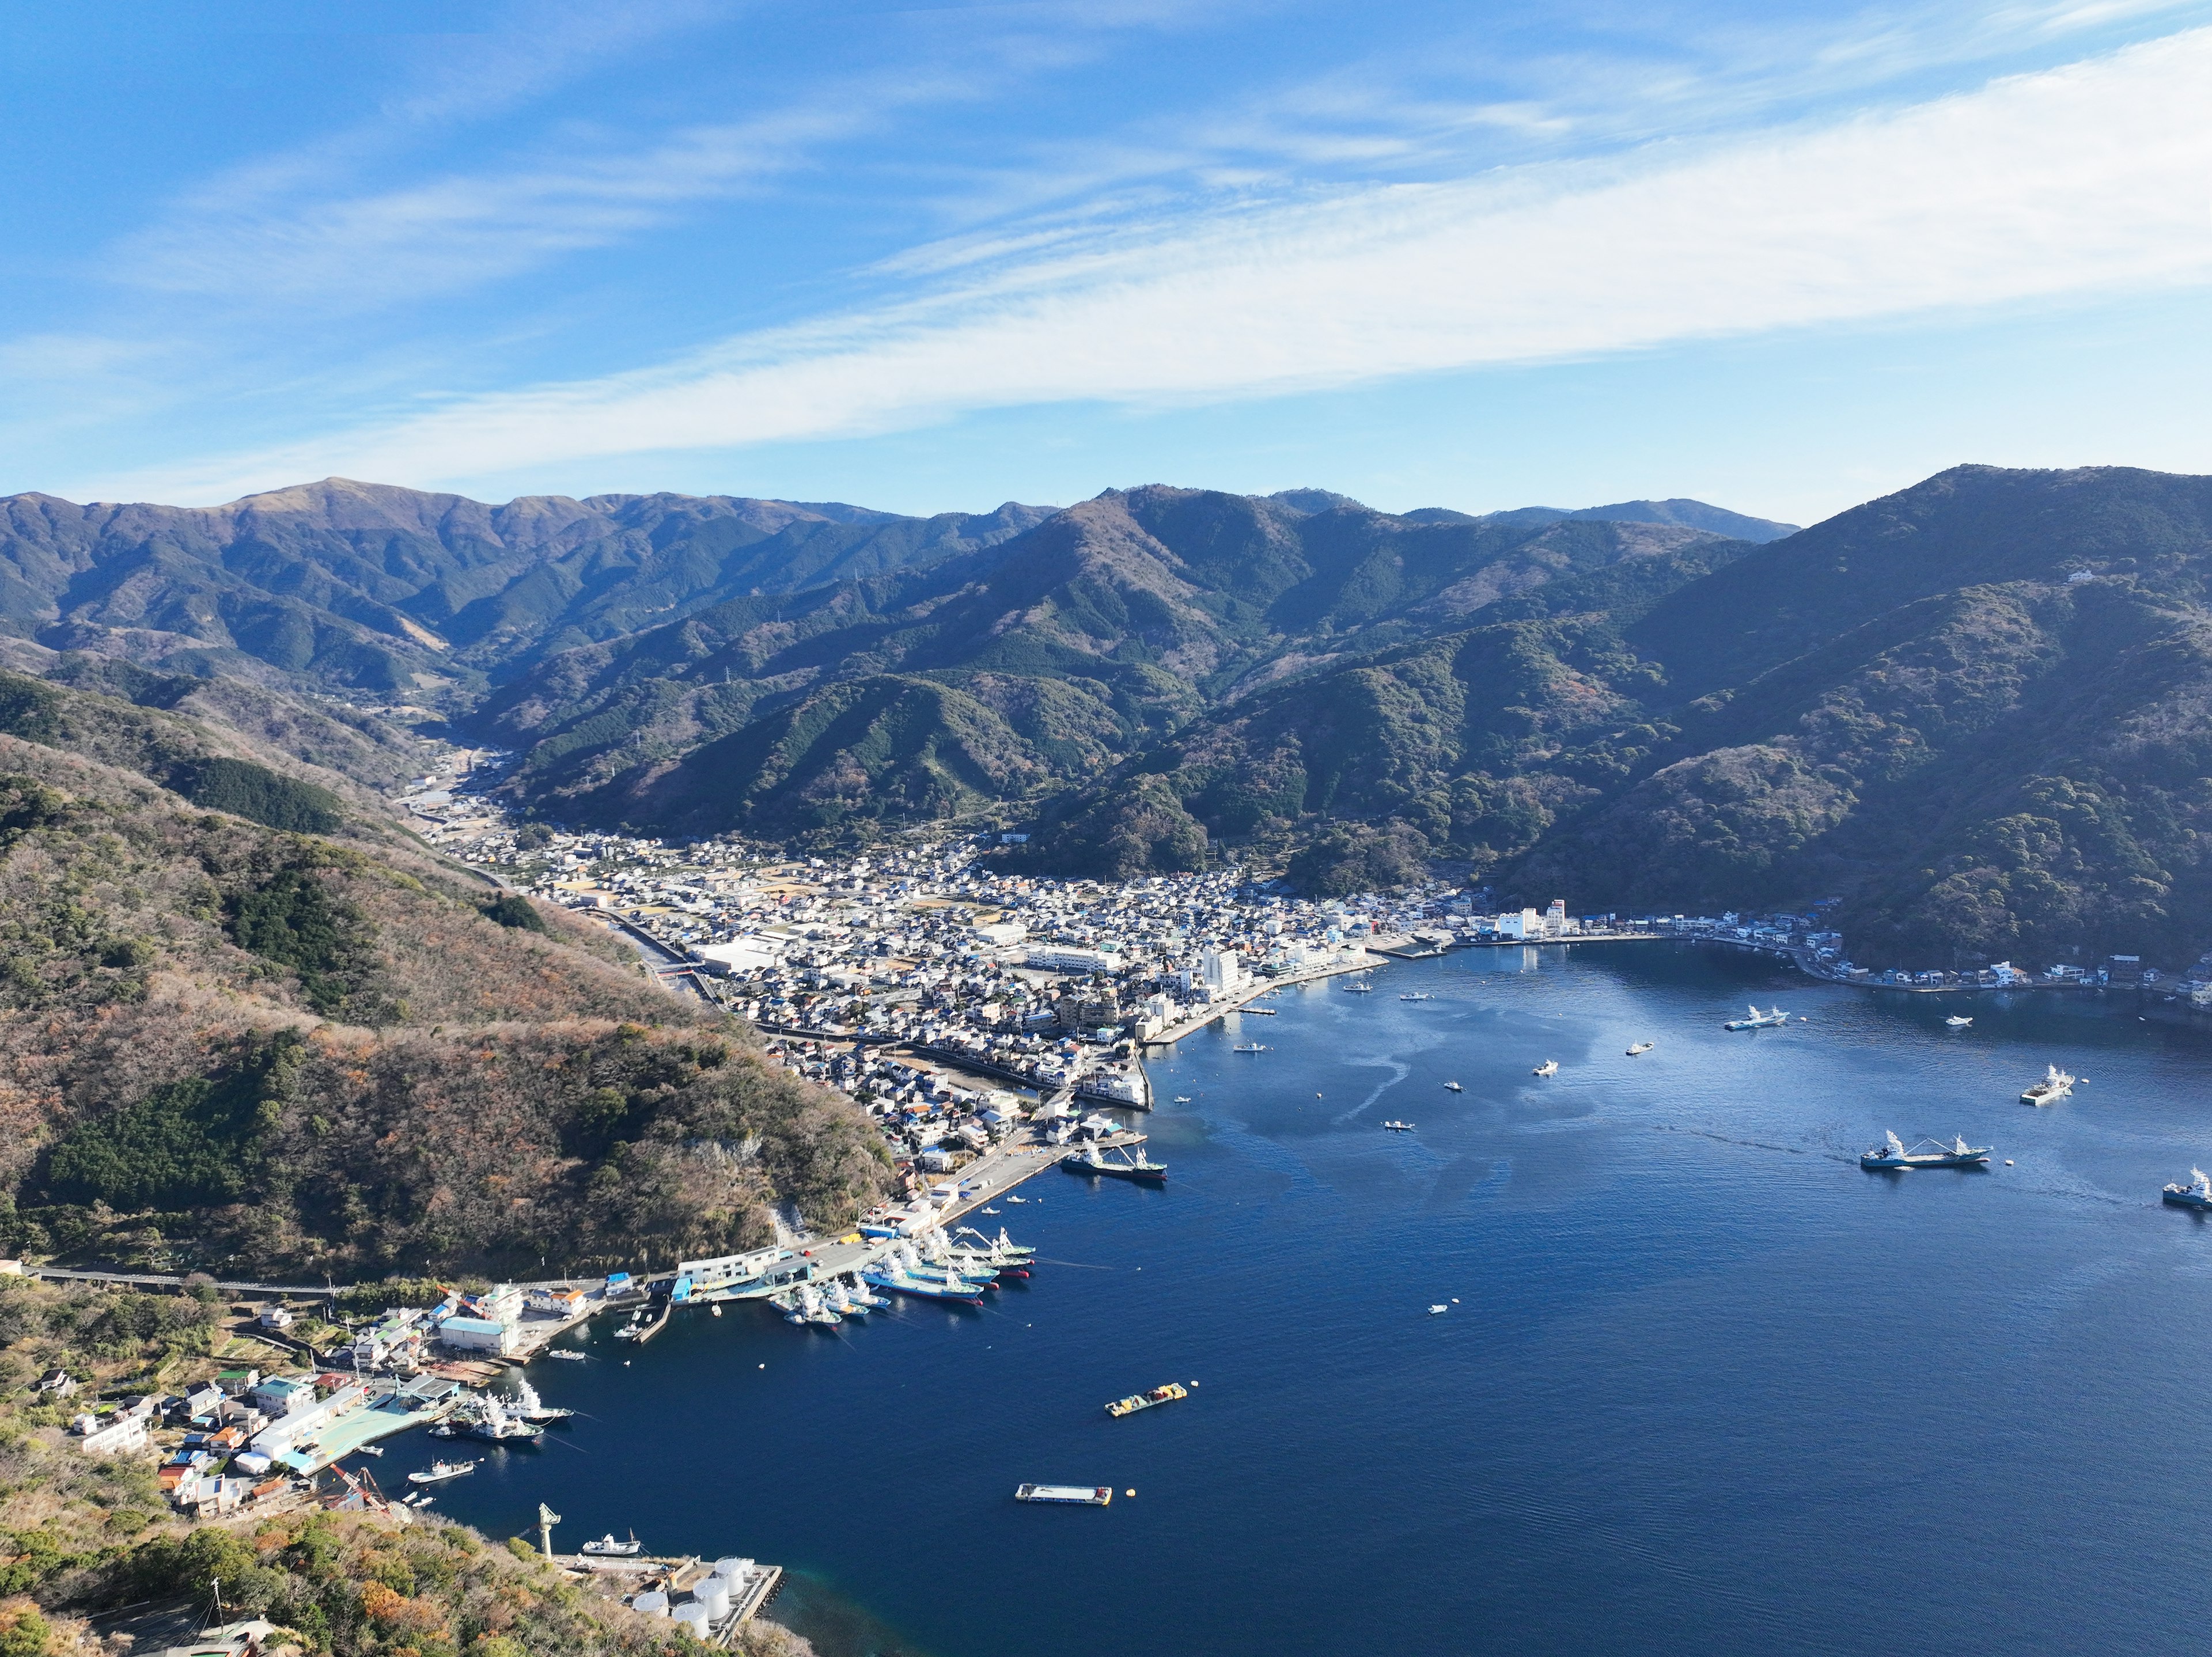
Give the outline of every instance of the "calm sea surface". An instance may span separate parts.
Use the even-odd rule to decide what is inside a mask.
[[[1152,1150],[1174,1169],[1164,1192],[1046,1174],[999,1219],[1051,1262],[975,1313],[914,1304],[834,1334],[791,1328],[759,1307],[684,1314],[641,1354],[594,1335],[590,1363],[534,1365],[543,1393],[587,1413],[537,1453],[490,1451],[476,1477],[441,1489],[439,1510],[504,1535],[526,1530],[541,1498],[564,1515],[562,1545],[633,1527],[654,1550],[751,1554],[795,1572],[777,1612],[836,1657],[1121,1657],[1121,1654],[1954,1653],[2179,1650],[2212,1581],[2212,1229],[2157,1202],[2161,1184],[2212,1158],[2212,1041],[2116,998],[1875,997],[1680,945],[1478,950],[1381,969],[1365,997],[1333,982],[1285,991],[1278,1017],[1231,1017],[1158,1064]],[[1995,1145],[1988,1174],[1863,1174],[1854,1157],[1886,1127]],[[1104,1511],[1017,1505],[1023,1480],[1133,1488]],[[1200,1382],[1190,1399],[1117,1423],[1103,1402],[1169,1379]],[[2089,1078],[2068,1103],[2037,1111],[2015,1097],[2053,1059]],[[1784,1031],[1722,1032],[1753,996],[1807,1016]],[[443,1447],[412,1435],[376,1466],[387,1487]]]

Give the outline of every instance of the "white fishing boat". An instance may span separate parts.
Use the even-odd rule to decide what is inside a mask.
[[[1455,1093],[1461,1093],[1464,1091],[1462,1085],[1455,1080],[1448,1081],[1443,1084],[1445,1089]]]
[[[1753,1004],[1749,1006],[1747,1017],[1726,1022],[1722,1028],[1729,1031],[1741,1031],[1785,1026],[1790,1016],[1778,1006],[1769,1011],[1762,1012]]]
[[[581,1351],[562,1349],[546,1350],[542,1356],[553,1359],[578,1362],[586,1361],[588,1355]]]
[[[383,1447],[365,1445],[359,1448],[358,1454],[375,1457],[380,1457],[386,1453]]]
[[[1433,1303],[1427,1308],[1430,1315],[1437,1315],[1446,1314],[1449,1309],[1449,1305],[1443,1303]]]
[[[2063,1071],[2054,1064],[2048,1065],[2045,1077],[2032,1084],[2020,1095],[2021,1103],[2039,1106],[2053,1103],[2069,1096],[2073,1087],[2081,1078]]]
[[[1860,1160],[1862,1168],[1876,1171],[1987,1166],[1990,1157],[1990,1147],[1971,1147],[1960,1137],[1948,1145],[1931,1139],[1922,1139],[1909,1150],[1893,1132],[1886,1131],[1884,1143],[1862,1154]]]
[[[1398,998],[1402,1002],[1425,1002],[1434,999],[1433,995],[1428,992],[1413,992],[1401,993]]]
[[[414,1472],[407,1474],[408,1481],[421,1487],[448,1481],[472,1473],[479,1464],[475,1460],[452,1462],[438,1460],[428,1469]]]
[[[1413,1131],[1416,1126],[1411,1122],[1393,1120],[1385,1121],[1381,1125],[1385,1130],[1398,1132],[1406,1132]]]
[[[1638,1056],[1651,1050],[1656,1047],[1656,1043],[1649,1041],[1644,1041],[1631,1045],[1626,1050],[1626,1056]]]
[[[1238,1053],[1259,1053],[1272,1050],[1267,1045],[1255,1042],[1234,1045],[1232,1051]]]
[[[1557,1074],[1560,1067],[1557,1059],[1549,1059],[1533,1068],[1532,1074],[1540,1077],[1547,1077]]]
[[[1944,1022],[1947,1028],[1953,1029],[1962,1029],[1969,1027],[1975,1022],[1972,1017],[1954,1015],[1947,1017]]]
[[[526,1381],[518,1379],[515,1384],[514,1400],[508,1410],[526,1422],[541,1425],[571,1418],[575,1412],[570,1408],[546,1405],[535,1390]]]
[[[632,1531],[627,1540],[618,1540],[610,1533],[597,1540],[586,1541],[580,1545],[580,1552],[586,1556],[602,1557],[635,1557],[642,1553],[643,1545]]]
[[[1177,1104],[1188,1104],[1194,1102],[1190,1096],[1175,1096],[1172,1102]]]

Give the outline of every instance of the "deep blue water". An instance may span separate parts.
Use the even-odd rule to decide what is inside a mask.
[[[976,1314],[908,1305],[848,1333],[792,1330],[761,1308],[685,1314],[625,1368],[617,1343],[595,1338],[592,1363],[533,1366],[545,1396],[589,1413],[538,1453],[502,1453],[441,1495],[440,1510],[503,1534],[525,1530],[541,1497],[565,1515],[562,1545],[630,1527],[656,1549],[748,1553],[796,1569],[779,1615],[821,1640],[825,1657],[887,1650],[951,1657],[1224,1654],[2077,1652],[2178,1648],[2212,1575],[2212,1229],[2157,1203],[2160,1186],[2212,1156],[2212,1041],[2113,998],[1875,997],[1684,946],[1471,951],[1382,970],[1364,998],[1333,984],[1287,991],[1277,1018],[1231,1017],[1151,1068],[1164,1106],[1150,1124],[1166,1191],[1042,1175],[1002,1220],[1053,1262]],[[1996,1145],[1989,1174],[1863,1174],[1853,1159],[1885,1126]],[[1024,1508],[1010,1498],[1024,1479],[1134,1488],[1105,1510]],[[1189,1400],[1116,1423],[1103,1401],[1170,1378],[1202,1383]],[[2026,1108],[2015,1096],[2054,1058],[2089,1079],[2061,1107]],[[1809,1017],[1785,1031],[1722,1032],[1753,992]],[[440,1448],[415,1435],[377,1467],[388,1485]]]

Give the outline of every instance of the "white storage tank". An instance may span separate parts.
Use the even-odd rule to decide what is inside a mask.
[[[726,1557],[715,1562],[714,1573],[733,1585],[732,1592],[736,1593],[738,1587],[749,1581],[755,1570],[755,1561],[750,1557]]]
[[[633,1610],[654,1618],[668,1616],[669,1597],[665,1592],[655,1590],[637,1594],[632,1602]]]
[[[703,1579],[693,1590],[696,1600],[705,1608],[710,1620],[718,1623],[726,1617],[730,1608],[731,1589],[727,1581],[718,1575]]]
[[[674,1620],[686,1626],[700,1639],[704,1640],[709,1633],[709,1618],[707,1608],[702,1605],[693,1603],[678,1607],[674,1613]]]

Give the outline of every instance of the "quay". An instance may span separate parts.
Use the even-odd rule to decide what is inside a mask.
[[[1370,971],[1378,964],[1370,951],[1350,960],[1335,961],[1322,966],[1251,980],[1220,1001],[1211,1002],[1191,1017],[1164,1029],[1143,1044],[1148,1047],[1170,1046],[1229,1013],[1237,1011],[1265,994],[1286,986],[1315,981],[1334,976]]]

